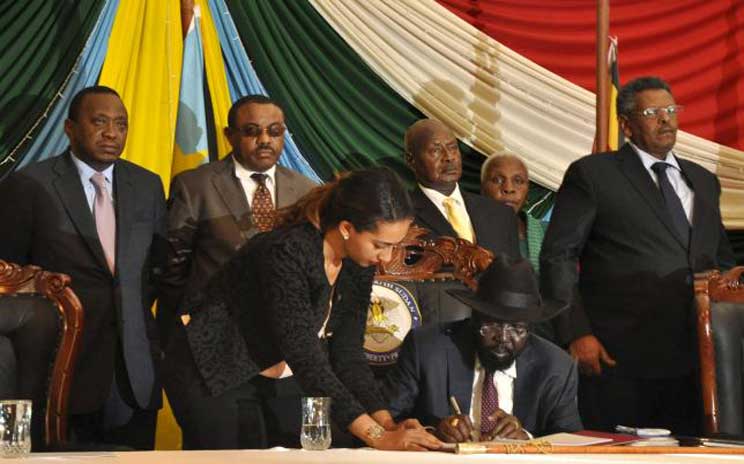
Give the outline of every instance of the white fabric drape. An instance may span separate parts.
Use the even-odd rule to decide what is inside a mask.
[[[430,117],[438,119],[449,125],[460,139],[484,154],[506,151],[513,152],[526,160],[532,181],[557,190],[568,164],[591,151],[594,135],[595,95],[543,68],[501,44],[461,19],[433,0],[309,0],[322,16],[374,71],[404,98]],[[699,163],[719,176],[723,189],[721,204],[725,225],[730,228],[744,228],[744,152],[680,131],[675,150],[681,157]]]

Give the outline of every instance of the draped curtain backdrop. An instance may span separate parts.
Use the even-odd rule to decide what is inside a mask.
[[[680,121],[685,130],[696,135],[744,151],[744,79],[740,76],[744,70],[744,3],[740,0],[679,0],[675,1],[615,0],[610,2],[610,35],[618,37],[621,82],[645,75],[659,75],[670,83],[677,101],[687,107]],[[443,5],[476,28],[518,53],[590,91],[595,92],[596,0],[522,0],[500,1],[478,0],[438,0]]]
[[[406,127],[425,115],[401,97],[370,69],[307,1],[278,2],[270,0],[227,0],[227,4],[244,45],[262,82],[271,96],[282,103],[289,126],[304,155],[321,178],[329,180],[335,172],[385,163],[396,170],[410,182],[412,178],[403,160],[403,137]],[[466,188],[477,191],[482,155],[463,148]]]
[[[462,140],[485,155],[506,149],[524,158],[535,181],[551,189],[557,188],[569,163],[590,151],[594,134],[594,95],[512,50],[432,0],[349,0],[342,2],[331,0],[310,0],[333,28],[359,55],[372,70],[409,102],[428,115],[442,120],[452,127]],[[719,176],[723,189],[721,202],[724,221],[728,227],[744,228],[744,153],[680,130],[676,151],[682,157],[699,163]],[[620,67],[622,72],[623,54],[620,38]]]
[[[25,0],[16,2],[4,2],[0,18],[0,115],[0,178],[12,169],[31,134],[43,120],[44,115],[58,98],[59,93],[71,75],[72,70],[89,35],[98,18],[103,2],[92,0]]]

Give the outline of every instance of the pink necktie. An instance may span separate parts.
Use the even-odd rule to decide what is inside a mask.
[[[113,203],[105,184],[105,177],[100,173],[96,173],[91,177],[91,181],[94,185],[95,189],[94,209],[93,210],[98,236],[104,252],[108,266],[113,275],[115,272],[115,252],[116,230],[116,218]]]
[[[493,415],[498,409],[498,397],[496,388],[493,379],[494,371],[485,370],[485,378],[483,384],[481,402],[481,434],[484,435],[491,432],[496,424],[496,420],[489,420],[489,417]]]

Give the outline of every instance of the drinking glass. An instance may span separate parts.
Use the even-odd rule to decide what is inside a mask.
[[[331,398],[327,397],[302,397],[302,417],[301,444],[303,449],[308,450],[324,450],[329,448],[331,443],[330,408]]]
[[[2,400],[0,403],[0,456],[7,458],[27,456],[30,452],[31,448],[31,429],[32,404],[31,400]]]

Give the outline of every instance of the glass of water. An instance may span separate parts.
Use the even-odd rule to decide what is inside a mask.
[[[330,410],[331,398],[327,397],[302,397],[302,427],[300,440],[303,449],[308,450],[324,450],[329,448],[331,444]]]
[[[29,455],[31,448],[31,427],[32,405],[31,400],[2,400],[0,403],[0,456],[5,458],[16,457],[23,457]]]

